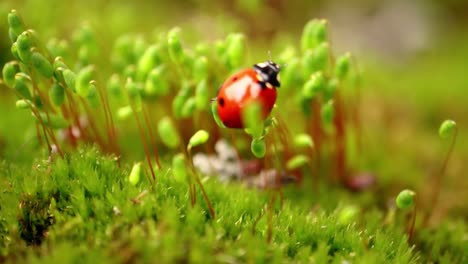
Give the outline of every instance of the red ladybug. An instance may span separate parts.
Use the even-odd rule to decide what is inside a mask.
[[[245,69],[238,72],[226,80],[219,89],[217,96],[217,108],[219,116],[225,126],[231,128],[243,128],[242,120],[242,109],[248,104],[255,101],[261,104],[263,111],[263,118],[266,118],[270,113],[276,101],[277,95],[276,88],[280,87],[279,77],[280,67],[275,63],[271,61],[256,64],[251,68]]]

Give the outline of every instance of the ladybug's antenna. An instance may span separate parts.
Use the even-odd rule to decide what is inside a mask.
[[[272,51],[268,50],[268,54],[269,62],[272,62],[271,52]]]

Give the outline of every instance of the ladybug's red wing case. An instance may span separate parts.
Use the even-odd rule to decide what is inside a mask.
[[[226,127],[233,128],[243,128],[242,119],[242,109],[249,103],[256,101],[262,105],[264,116],[265,119],[271,111],[275,103],[277,95],[276,89],[268,82],[263,81],[264,79],[254,67],[240,71],[232,76],[223,84],[218,92],[217,99],[217,109],[220,118]]]

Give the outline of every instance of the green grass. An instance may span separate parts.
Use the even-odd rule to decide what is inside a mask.
[[[268,215],[261,217],[257,224],[253,224],[265,210],[270,193],[250,189],[234,184],[223,184],[209,178],[205,184],[217,214],[217,219],[211,219],[200,194],[197,198],[199,202],[192,208],[188,201],[187,183],[175,181],[167,165],[159,174],[153,191],[146,181],[134,187],[126,181],[130,167],[118,168],[114,158],[102,156],[96,149],[89,148],[52,163],[43,160],[35,162],[32,169],[3,164],[2,175],[1,214],[6,228],[2,242],[7,245],[4,257],[7,261],[34,260],[44,262],[54,261],[60,262],[83,257],[89,261],[96,257],[103,260],[124,262],[136,258],[149,262],[160,260],[165,263],[184,260],[197,261],[206,260],[220,262],[303,262],[333,260],[350,260],[354,262],[407,263],[417,260],[417,256],[406,242],[406,237],[393,226],[382,227],[378,219],[383,216],[376,211],[368,215],[377,218],[370,222],[358,218],[356,222],[342,223],[336,219],[339,210],[328,212],[321,208],[311,211],[312,207],[299,204],[290,199],[285,199],[283,205],[276,203],[272,217],[273,235],[271,243],[267,243]],[[77,248],[75,252],[70,255],[64,253],[66,248]],[[148,192],[136,204],[133,200],[143,192]],[[330,197],[330,207],[338,201],[339,197]]]

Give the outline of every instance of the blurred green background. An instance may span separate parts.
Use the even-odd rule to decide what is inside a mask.
[[[19,11],[28,25],[37,30],[45,40],[53,37],[71,39],[70,33],[84,22],[90,23],[97,33],[102,52],[110,53],[110,46],[118,35],[129,33],[148,35],[177,26],[183,28],[186,43],[196,39],[213,40],[225,37],[229,32],[238,31],[247,34],[248,51],[247,60],[250,64],[266,58],[269,50],[273,58],[290,43],[297,43],[304,24],[312,18],[325,18],[329,19],[333,49],[339,53],[350,51],[355,54],[364,73],[361,112],[364,122],[365,136],[362,169],[374,171],[383,182],[405,174],[404,184],[415,185],[439,169],[447,144],[438,138],[437,131],[440,122],[447,118],[456,120],[460,128],[459,138],[453,158],[450,162],[443,194],[444,206],[451,208],[468,219],[464,201],[468,200],[467,187],[468,136],[466,132],[468,117],[468,78],[466,66],[468,55],[468,1],[458,0],[429,0],[425,1],[391,0],[386,1],[368,0],[341,1],[283,0],[246,0],[224,1],[192,0],[152,1],[115,1],[103,0],[81,1],[3,0],[0,5],[0,64],[11,59],[7,27],[6,14],[13,8]],[[2,114],[1,133],[3,144],[13,148],[26,142],[9,134],[11,126],[26,126],[9,117],[10,112],[14,111],[13,100],[7,99],[0,108]],[[12,97],[8,92],[0,91],[4,97]],[[102,65],[111,63],[103,60]]]

